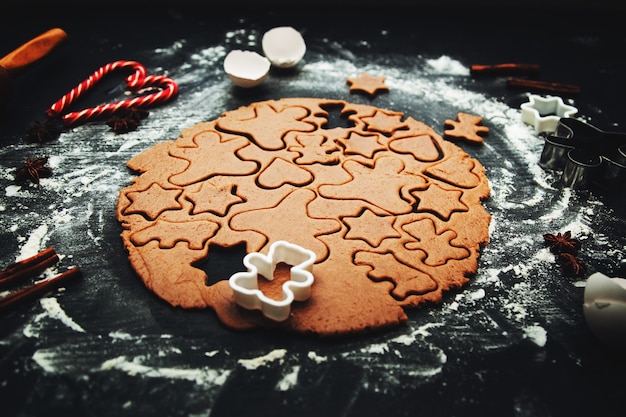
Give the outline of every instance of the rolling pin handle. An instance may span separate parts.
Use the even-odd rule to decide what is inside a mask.
[[[5,56],[0,61],[0,67],[4,68],[13,75],[24,69],[42,58],[66,39],[67,35],[61,28],[53,28],[34,38],[19,47]]]

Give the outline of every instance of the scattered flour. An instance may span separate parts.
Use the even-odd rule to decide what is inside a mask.
[[[533,325],[525,328],[525,336],[529,339],[533,341],[536,345],[542,347],[546,345],[547,339],[547,332],[542,326],[538,325]]]
[[[48,231],[48,225],[42,224],[32,231],[24,245],[22,245],[21,251],[16,260],[17,261],[27,258],[36,254],[45,246],[46,238]]]
[[[239,359],[238,363],[248,370],[253,370],[272,362],[282,360],[285,356],[288,350],[284,349],[274,349],[274,350],[265,355],[254,358],[248,359]]]
[[[278,383],[276,387],[278,391],[286,391],[298,384],[298,375],[300,370],[300,366],[296,365],[292,367],[291,371],[284,375]]]
[[[389,347],[387,343],[379,343],[375,344],[372,344],[368,346],[361,348],[361,352],[365,353],[374,354],[384,354],[388,352],[389,351]]]
[[[458,61],[448,56],[444,55],[436,59],[429,59],[425,61],[437,74],[442,75],[455,75],[466,76],[470,74],[469,68],[466,67]]]
[[[85,330],[71,318],[67,315],[60,305],[57,299],[49,297],[45,297],[40,300],[41,305],[46,311],[49,316],[56,319],[61,321],[65,325],[73,330],[80,332],[85,332]]]
[[[118,331],[114,331],[116,332],[111,332],[110,331],[109,336],[114,339],[127,340],[133,340],[133,336],[130,334],[126,332]]]
[[[106,361],[100,367],[101,371],[120,370],[132,376],[142,376],[152,378],[175,379],[180,379],[192,381],[199,385],[223,385],[228,378],[230,371],[226,370],[221,371],[213,369],[184,369],[174,368],[154,367],[142,364],[143,357],[136,357],[129,361],[125,356],[120,356]]]
[[[45,311],[37,315],[32,323],[26,326],[23,332],[26,337],[38,337],[40,333],[40,327],[44,325],[45,318],[52,318],[58,320],[66,326],[74,331],[83,333],[86,331],[70,317],[65,312],[56,298],[50,297],[45,297],[40,299],[40,303]]]
[[[307,355],[307,357],[313,361],[317,364],[328,361],[328,357],[326,356],[320,355],[313,351],[309,351]]]

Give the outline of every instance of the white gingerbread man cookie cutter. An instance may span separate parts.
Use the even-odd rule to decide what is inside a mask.
[[[561,97],[555,96],[550,96],[544,97],[537,95],[530,94],[528,102],[521,104],[521,117],[523,122],[534,127],[536,133],[549,132],[554,132],[558,125],[559,120],[564,117],[572,117],[578,112],[577,108],[564,103]]]
[[[285,241],[276,241],[271,245],[267,256],[257,252],[249,253],[244,257],[243,262],[247,268],[247,272],[239,272],[232,275],[229,280],[230,286],[234,292],[235,302],[242,307],[251,310],[261,310],[264,316],[276,321],[284,321],[290,316],[292,301],[303,301],[309,298],[314,278],[312,271],[317,255],[312,251]],[[270,281],[274,279],[274,274],[277,264],[283,262],[290,266],[290,279],[282,284],[283,297],[280,301],[267,296],[259,289],[258,284],[259,274]]]

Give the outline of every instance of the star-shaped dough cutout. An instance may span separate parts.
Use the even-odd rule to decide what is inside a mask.
[[[185,197],[194,204],[192,214],[197,214],[205,212],[209,212],[221,217],[225,216],[231,206],[245,201],[242,197],[236,194],[236,187],[234,184],[226,183],[223,184],[216,181],[205,181],[197,191],[185,193]]]
[[[481,125],[483,118],[480,116],[459,112],[457,115],[457,121],[451,120],[449,119],[445,120],[444,125],[450,128],[443,131],[445,135],[454,138],[465,139],[471,142],[479,143],[483,143],[483,138],[480,134],[489,132],[489,128]]]
[[[380,91],[388,91],[389,89],[385,82],[385,77],[379,76],[374,76],[365,72],[357,77],[351,77],[347,78],[347,82],[350,91],[361,91],[373,95]]]
[[[124,215],[133,214],[143,214],[152,220],[156,219],[162,212],[169,210],[177,210],[183,208],[178,199],[183,190],[178,189],[166,189],[154,182],[148,189],[141,191],[135,191],[127,193],[127,197],[131,200],[131,204],[124,210]]]
[[[464,203],[460,201],[462,194],[462,190],[452,190],[446,189],[436,184],[431,184],[426,190],[420,191],[415,191],[411,193],[414,196],[419,200],[417,207],[418,211],[426,211],[431,212],[443,219],[448,220],[453,212],[464,212],[470,210]]]
[[[386,147],[381,144],[378,140],[378,135],[362,135],[356,132],[351,132],[349,136],[345,139],[340,139],[339,142],[345,147],[344,154],[349,155],[361,155],[367,158],[372,158],[375,152],[386,150]]]
[[[376,110],[375,114],[372,116],[362,118],[362,121],[366,123],[368,127],[368,130],[380,132],[384,134],[391,135],[397,130],[402,129],[408,129],[408,126],[402,122],[403,113],[394,113],[384,112],[380,110]]]
[[[373,247],[378,247],[384,239],[402,236],[393,227],[396,218],[393,216],[378,216],[370,210],[366,209],[358,217],[344,217],[343,221],[348,227],[348,231],[345,236],[346,239],[358,239],[366,242]]]
[[[551,132],[555,131],[561,118],[567,118],[572,117],[578,112],[577,108],[564,103],[561,97],[555,96],[549,96],[545,97],[531,94],[528,102],[521,104],[521,117],[523,122],[534,127],[536,133]]]

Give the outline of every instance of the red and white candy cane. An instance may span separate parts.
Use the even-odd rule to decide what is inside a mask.
[[[169,77],[157,75],[147,75],[146,67],[135,61],[120,60],[108,64],[100,68],[51,106],[46,112],[48,117],[60,117],[65,126],[69,126],[95,118],[111,115],[121,110],[127,110],[131,108],[145,108],[166,102],[175,96],[178,91],[178,84]],[[111,103],[99,105],[95,107],[73,112],[62,114],[64,110],[105,76],[109,73],[122,68],[132,68],[135,72],[126,78],[127,87],[133,92],[137,92],[145,88],[158,88],[157,92]]]

